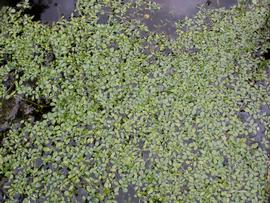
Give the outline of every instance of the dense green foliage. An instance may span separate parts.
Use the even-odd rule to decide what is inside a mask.
[[[34,122],[30,120],[22,121],[22,128],[12,127],[3,139],[0,150],[0,176],[9,180],[5,186],[8,196],[7,202],[14,202],[19,194],[27,200],[37,200],[41,202],[80,201],[81,196],[89,202],[111,201],[134,188],[138,200],[149,202],[246,202],[262,202],[266,200],[267,163],[268,159],[266,150],[269,146],[270,135],[269,131],[270,119],[269,112],[261,113],[270,106],[269,62],[261,57],[255,57],[256,53],[265,52],[269,45],[267,38],[267,20],[268,10],[266,6],[253,5],[209,12],[203,11],[198,14],[194,21],[187,19],[178,23],[178,36],[174,41],[162,35],[151,33],[138,21],[125,21],[125,13],[132,4],[122,4],[117,1],[105,1],[97,5],[95,0],[80,0],[78,7],[81,15],[68,21],[62,20],[51,26],[33,22],[31,18],[18,12],[11,12],[5,8],[1,11],[0,38],[0,59],[8,54],[10,60],[0,68],[1,79],[12,71],[17,74],[16,87],[13,92],[7,92],[3,84],[1,88],[1,96],[6,97],[20,95],[32,101],[45,100],[53,107],[51,112],[44,114],[41,120]],[[108,24],[98,24],[97,14],[104,6],[112,8]],[[29,86],[29,81],[35,84]]]

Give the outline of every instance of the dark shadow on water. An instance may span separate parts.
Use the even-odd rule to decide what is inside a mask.
[[[40,19],[42,23],[49,23],[55,22],[61,18],[62,17],[69,19],[71,15],[75,8],[76,2],[76,0],[33,0],[33,5],[42,5],[48,7],[40,13]]]
[[[41,19],[41,15],[48,7],[48,6],[41,4],[32,4],[31,7],[31,9],[26,10],[26,13],[32,16],[33,16],[33,20],[35,21],[39,21]]]

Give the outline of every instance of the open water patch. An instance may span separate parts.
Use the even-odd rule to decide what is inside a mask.
[[[134,19],[142,21],[150,30],[159,33],[165,33],[169,35],[174,36],[176,31],[175,24],[178,21],[186,17],[193,17],[199,11],[202,6],[208,9],[214,9],[223,7],[228,9],[237,4],[237,0],[189,0],[191,1],[183,0],[152,0],[161,8],[157,9],[150,10],[145,7],[138,11],[138,8],[134,8],[130,9],[127,13],[127,19]],[[34,20],[39,21],[45,24],[51,24],[57,21],[63,17],[69,20],[76,8],[77,0],[29,0],[31,8],[26,10],[26,13],[34,17]],[[107,23],[109,18],[110,13],[110,8],[105,7],[103,13],[98,15],[99,18],[98,23],[105,24]],[[8,6],[15,7],[17,3],[21,2],[20,0],[10,1],[5,0],[1,1],[0,8],[3,6]]]
[[[191,1],[183,0],[153,0],[159,7],[159,9],[150,10],[146,8],[142,8],[139,12],[135,9],[131,9],[131,11],[127,14],[133,18],[137,19],[143,22],[149,29],[151,31],[158,33],[163,33],[171,37],[176,37],[176,28],[175,23],[187,17],[192,18],[198,13],[201,8],[211,9],[224,8],[228,9],[237,4],[239,2],[236,0],[189,0]]]
[[[35,21],[40,21],[45,24],[51,24],[57,21],[63,17],[68,20],[71,16],[76,7],[76,0],[31,0],[29,1],[31,8],[26,10],[25,13],[30,15],[33,16]],[[17,4],[21,2],[20,0],[13,1],[9,1],[5,0],[1,2],[0,7],[5,6],[15,7],[16,5]]]

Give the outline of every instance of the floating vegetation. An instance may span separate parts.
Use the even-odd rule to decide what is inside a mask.
[[[140,19],[130,18],[126,15],[131,9],[138,8],[156,9],[157,4],[146,1],[112,1],[80,0],[77,4],[78,15],[68,21],[63,18],[52,25],[43,25],[25,13],[26,4],[20,8],[3,7],[0,12],[0,74],[2,81],[0,88],[1,102],[0,120],[1,128],[5,124],[0,143],[0,201],[5,202],[183,202],[267,202],[268,196],[270,135],[269,131],[270,119],[269,35],[269,8],[266,1],[254,1],[250,5],[239,4],[228,10],[222,8],[215,10],[202,9],[193,19],[185,19],[177,22],[175,40],[161,34],[153,33]],[[100,23],[100,14],[106,14],[106,23]],[[151,19],[151,14],[142,12],[143,19]]]

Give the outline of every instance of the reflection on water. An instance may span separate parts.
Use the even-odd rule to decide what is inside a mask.
[[[224,7],[228,8],[232,6],[237,3],[237,0],[156,0],[154,1],[158,3],[163,7],[167,9],[165,10],[172,11],[173,11],[176,16],[179,17],[189,16],[190,17],[197,13],[198,11],[198,7],[204,5],[210,8],[213,8]]]
[[[179,17],[179,16],[183,17],[184,16],[190,16],[194,15],[197,11],[198,9],[197,7],[202,4],[205,3],[205,0],[156,0],[154,1],[158,3],[162,6],[161,7],[165,8],[165,10],[169,11],[173,11],[175,15]]]
[[[144,14],[147,18],[144,17],[143,22],[148,26],[150,30],[158,33],[162,32],[174,38],[175,34],[175,28],[174,23],[179,20],[185,17],[191,17],[195,15],[199,10],[199,8],[203,6],[210,9],[220,8],[222,7],[229,8],[236,4],[238,0],[153,0],[160,5],[160,10],[152,12],[149,16]]]

